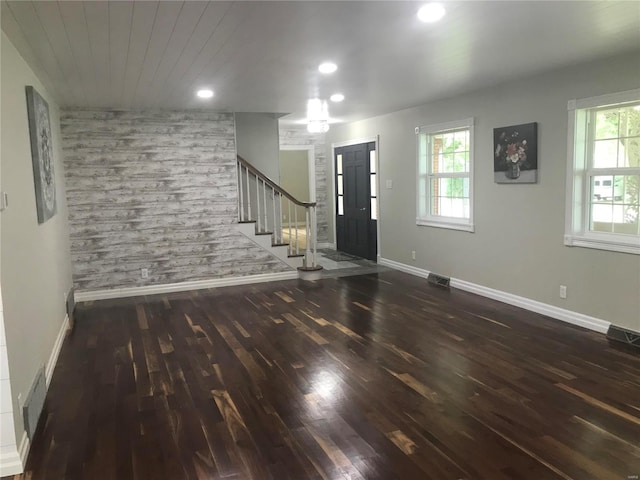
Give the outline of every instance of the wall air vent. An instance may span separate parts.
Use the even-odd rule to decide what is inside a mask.
[[[607,335],[608,339],[623,343],[634,347],[640,350],[640,333],[636,332],[617,326],[611,325],[608,330]]]
[[[41,368],[37,374],[33,384],[28,393],[23,408],[23,412],[24,426],[27,434],[30,440],[33,441],[33,436],[37,427],[39,419],[43,409],[47,390],[45,374],[44,368]]]
[[[76,288],[72,287],[69,292],[66,299],[66,310],[69,320],[69,326],[70,330],[73,330],[75,326],[75,306],[76,308],[75,299],[75,289]]]
[[[429,283],[437,286],[445,288],[449,288],[450,284],[450,279],[451,278],[440,275],[433,273],[429,273],[428,277],[427,279]]]

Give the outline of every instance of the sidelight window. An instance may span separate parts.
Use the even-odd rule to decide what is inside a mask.
[[[338,154],[336,160],[337,186],[337,211],[338,215],[344,215],[344,187],[343,164],[343,158],[342,154]]]
[[[369,168],[370,176],[370,215],[372,220],[377,220],[378,214],[378,205],[377,199],[378,195],[377,190],[377,182],[376,159],[376,151],[372,149],[369,153],[370,157],[370,170]]]

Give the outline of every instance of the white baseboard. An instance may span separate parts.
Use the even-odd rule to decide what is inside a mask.
[[[30,447],[30,441],[26,431],[24,431],[22,437],[18,450],[19,457],[22,465],[23,466],[22,471],[26,465],[28,455]]]
[[[14,446],[14,450],[8,453],[0,454],[0,477],[15,475],[23,473],[24,469],[22,460],[18,451]]]
[[[451,287],[470,292],[476,294],[547,316],[568,323],[602,333],[606,333],[611,323],[601,319],[551,305],[509,293],[462,280],[451,278],[450,283]],[[427,279],[430,272],[419,268],[379,257],[378,263],[385,266]]]
[[[335,243],[323,242],[318,242],[317,244],[317,248],[320,249],[331,249],[335,250],[335,247],[336,249]]]
[[[385,266],[417,276],[424,278],[427,278],[430,272],[416,267],[397,262],[378,256],[377,259],[377,263],[380,265]]]
[[[153,285],[138,287],[130,287],[109,289],[88,291],[79,291],[75,293],[76,302],[80,302],[109,299],[158,294],[231,286],[285,280],[294,279],[298,278],[298,270],[275,273],[243,276],[185,282],[170,284]]]
[[[47,388],[49,386],[58,357],[67,331],[69,327],[69,318],[66,313],[63,321],[59,331],[51,353],[48,361],[45,368],[45,374]]]

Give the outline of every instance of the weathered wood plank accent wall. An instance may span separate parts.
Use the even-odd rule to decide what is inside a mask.
[[[280,146],[301,146],[314,145],[315,165],[316,199],[317,205],[317,237],[319,242],[329,242],[328,233],[328,226],[327,195],[328,195],[326,150],[325,138],[325,134],[314,134],[310,133],[304,128],[287,128],[281,126],[279,130],[280,142]]]
[[[233,229],[232,224],[237,221],[236,154],[233,114],[193,111],[170,111],[142,112],[69,109],[60,113],[70,228],[74,283],[78,291],[162,284],[287,271],[289,267]],[[141,279],[141,268],[149,268],[149,279]]]

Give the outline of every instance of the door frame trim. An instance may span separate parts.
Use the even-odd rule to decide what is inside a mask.
[[[380,165],[379,134],[374,135],[376,136],[360,138],[338,142],[331,142],[331,149],[330,172],[332,181],[330,182],[331,188],[331,219],[333,230],[333,242],[337,249],[336,203],[336,196],[335,163],[335,150],[338,148],[374,142],[376,154],[376,176],[377,184],[376,186],[378,195],[377,199],[378,213],[378,217],[376,221],[376,257],[381,258],[381,243],[380,239],[381,223],[381,191],[380,186],[381,182]]]
[[[314,145],[279,145],[279,151],[287,150],[288,151],[307,151],[307,155],[309,178],[309,188],[310,202],[316,202],[316,186],[315,163],[315,150]],[[280,185],[280,178],[278,178],[278,182]]]

